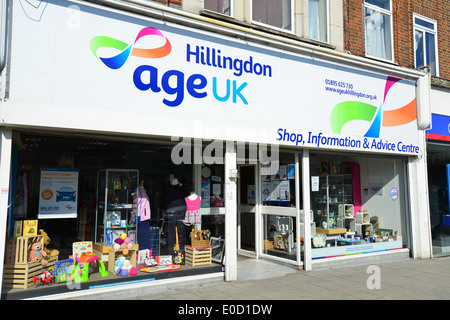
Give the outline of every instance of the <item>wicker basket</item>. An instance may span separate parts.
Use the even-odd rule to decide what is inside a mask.
[[[192,230],[190,235],[191,237],[191,246],[195,248],[200,248],[209,246],[210,242],[210,231],[208,230],[204,230],[198,231]]]

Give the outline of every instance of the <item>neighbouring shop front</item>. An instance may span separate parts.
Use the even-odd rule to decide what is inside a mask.
[[[414,200],[423,187],[411,181],[423,175],[424,142],[416,85],[422,76],[419,72],[393,68],[391,74],[347,63],[333,61],[317,52],[309,55],[272,48],[258,43],[173,24],[88,3],[48,2],[38,19],[17,3],[13,3],[8,99],[2,103],[2,156],[12,165],[0,173],[3,195],[8,195],[4,233],[8,239],[3,267],[2,293],[6,296],[40,296],[71,291],[83,295],[89,290],[131,282],[163,281],[168,278],[203,275],[220,276],[227,280],[237,280],[237,254],[273,260],[310,270],[312,265],[343,259],[399,252],[416,257],[428,256],[420,240],[429,235],[417,227],[428,216],[417,214],[424,208]],[[15,281],[16,275],[32,266],[35,277]],[[67,16],[76,15],[83,27],[67,27]],[[51,240],[41,252],[39,231],[44,231]],[[39,256],[36,262],[29,261],[29,253]],[[37,49],[29,56],[29,47]]]
[[[427,133],[427,153],[428,175],[430,207],[431,230],[433,249],[433,254],[438,255],[448,255],[450,251],[450,231],[449,196],[448,191],[450,170],[449,143],[450,139],[449,126],[450,120],[449,116],[440,114],[432,114],[432,124],[431,128]]]

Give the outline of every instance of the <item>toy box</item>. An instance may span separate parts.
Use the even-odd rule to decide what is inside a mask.
[[[72,270],[73,262],[73,260],[71,259],[65,259],[67,260],[56,261],[55,264],[56,271],[56,275],[70,274]]]
[[[38,221],[39,220],[24,220],[23,223],[23,236],[33,236],[37,235]]]

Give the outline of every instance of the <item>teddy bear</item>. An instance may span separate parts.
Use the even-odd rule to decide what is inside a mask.
[[[42,229],[39,229],[38,231],[38,235],[42,235],[44,236],[43,240],[44,246],[43,250],[44,250],[49,258],[56,257],[59,255],[59,251],[55,249],[50,250],[47,247],[51,240],[47,233]]]
[[[33,243],[31,249],[29,253],[29,262],[39,262],[43,265],[47,264],[47,260],[43,259],[47,256],[47,253],[43,250],[42,249],[42,244],[39,242],[35,242],[37,243]]]

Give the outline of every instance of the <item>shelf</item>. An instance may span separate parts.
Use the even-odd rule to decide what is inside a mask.
[[[97,205],[95,235],[95,242],[107,245],[111,245],[115,238],[122,232],[126,233],[131,239],[133,243],[137,243],[137,224],[131,223],[134,218],[132,215],[133,211],[133,200],[138,188],[139,178],[139,171],[132,169],[103,169],[98,172],[97,183]]]
[[[329,235],[334,234],[338,234],[345,233],[347,232],[346,228],[340,228],[330,229],[316,228],[316,233],[321,233]]]

